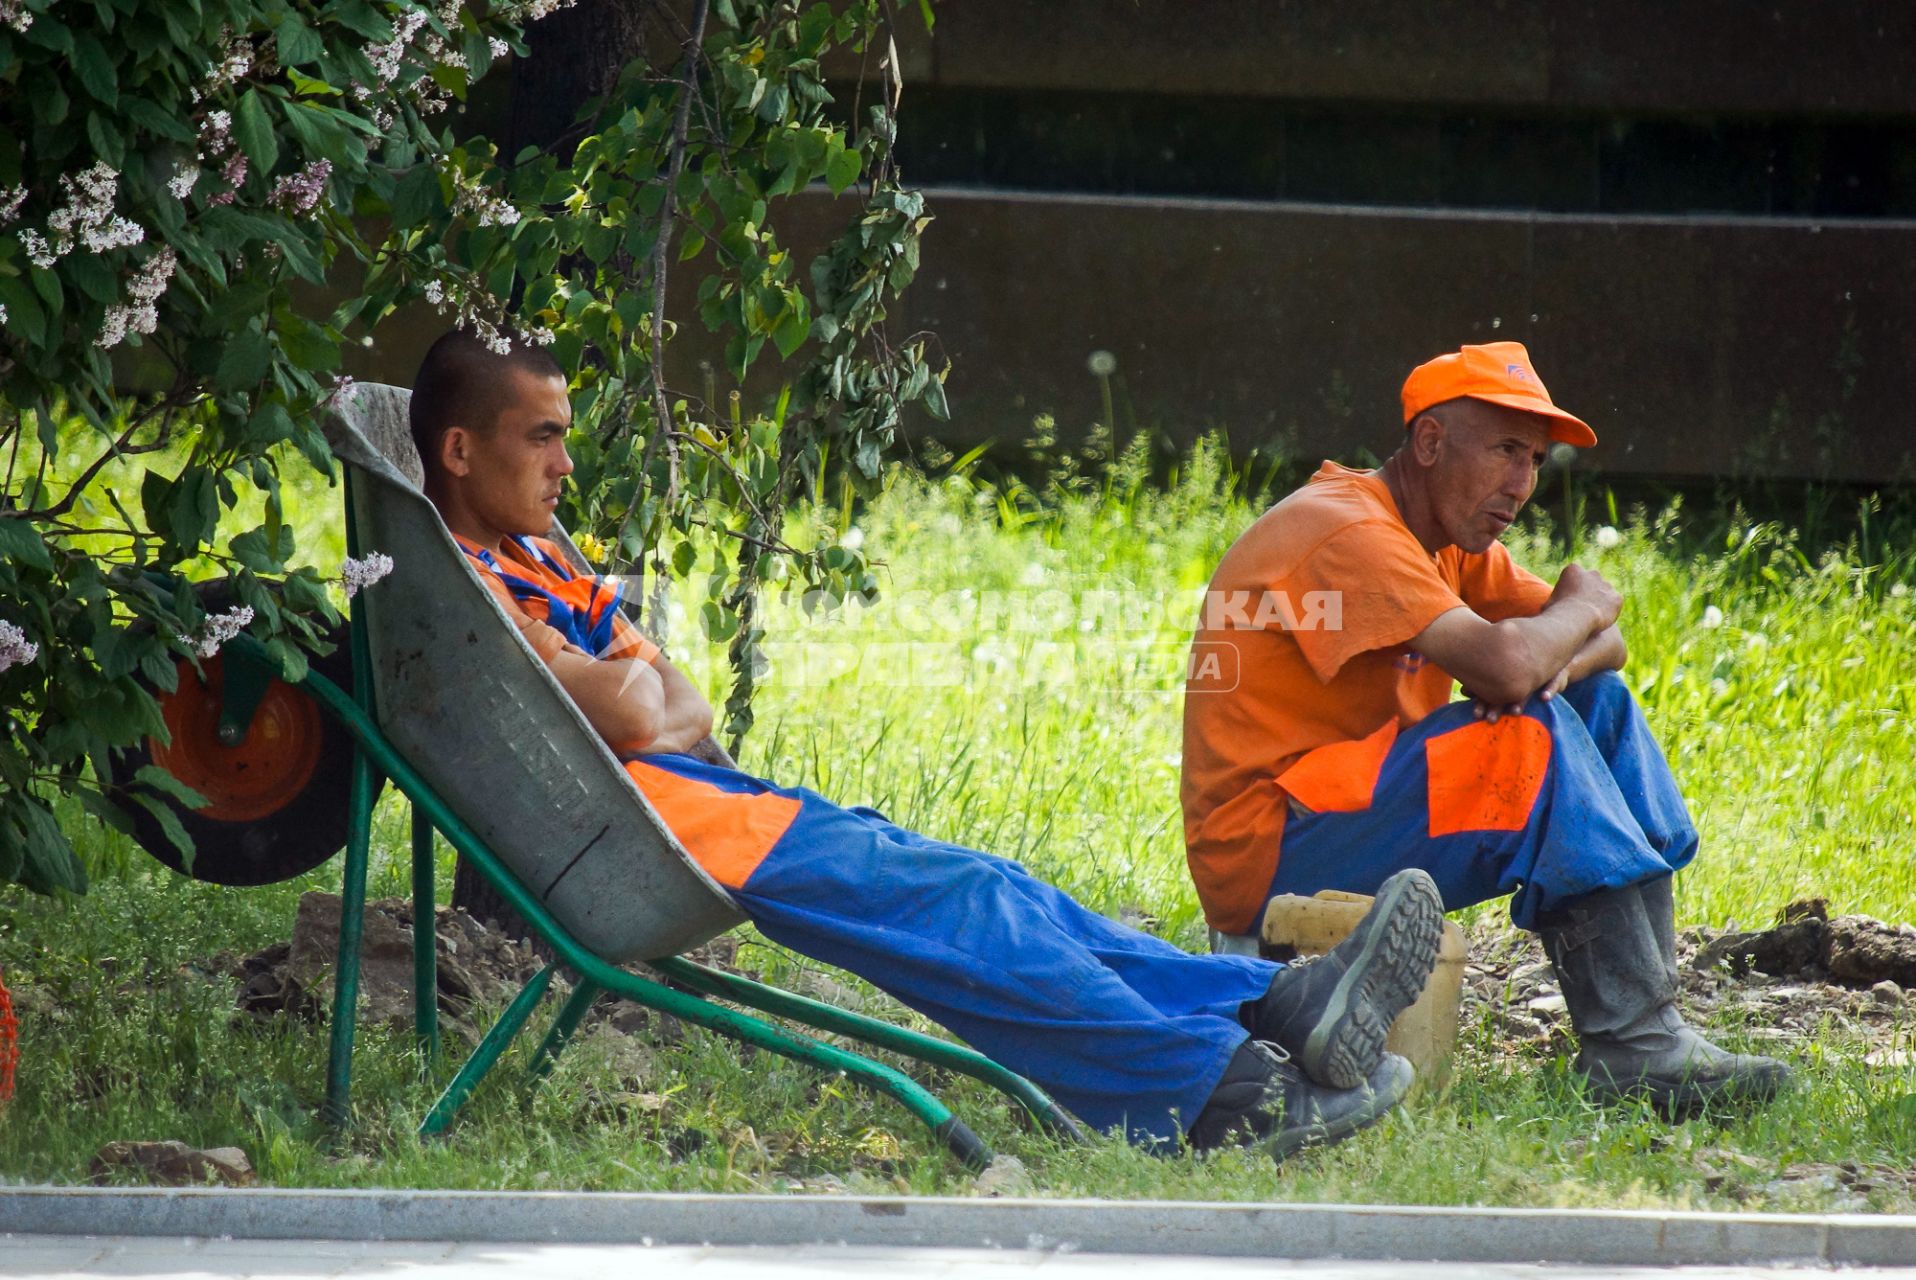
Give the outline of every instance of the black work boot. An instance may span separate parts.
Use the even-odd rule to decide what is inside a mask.
[[[1192,1149],[1202,1151],[1233,1144],[1258,1148],[1280,1160],[1307,1145],[1330,1145],[1381,1119],[1407,1092],[1415,1074],[1408,1061],[1390,1053],[1382,1056],[1366,1082],[1352,1089],[1326,1089],[1313,1083],[1274,1046],[1252,1039],[1240,1046],[1201,1113],[1185,1132]]]
[[[1602,1101],[1644,1096],[1665,1116],[1680,1117],[1712,1103],[1763,1101],[1775,1095],[1789,1079],[1789,1067],[1774,1058],[1729,1053],[1712,1044],[1687,1025],[1676,1008],[1673,908],[1668,876],[1647,885],[1600,891],[1583,897],[1539,924],[1539,934],[1557,975],[1580,1046],[1574,1068],[1587,1078],[1591,1093]]]
[[[1350,935],[1325,955],[1290,965],[1279,973],[1263,996],[1242,1006],[1239,1019],[1255,1037],[1283,1048],[1314,1082],[1343,1090],[1365,1084],[1384,1054],[1387,1032],[1396,1016],[1419,997],[1435,966],[1444,922],[1442,898],[1429,873],[1415,868],[1397,872],[1380,886],[1373,906]]]

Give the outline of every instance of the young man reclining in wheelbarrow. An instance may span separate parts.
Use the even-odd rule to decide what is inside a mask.
[[[1443,908],[1429,875],[1411,869],[1383,884],[1371,913],[1350,939],[1314,965],[1287,967],[1251,957],[1191,954],[1102,917],[1008,861],[901,829],[870,808],[851,808],[688,755],[711,731],[713,710],[692,683],[619,614],[613,586],[574,574],[561,553],[544,539],[571,463],[564,442],[572,418],[564,373],[543,349],[520,347],[500,356],[459,331],[435,342],[416,376],[409,414],[429,497],[483,579],[679,841],[768,939],[861,976],[1037,1084],[1097,1129],[1119,1128],[1138,1144],[1257,1145],[1280,1157],[1306,1143],[1335,1141],[1378,1119],[1405,1095],[1412,1068],[1383,1049],[1387,1024],[1420,993],[1435,961]]]

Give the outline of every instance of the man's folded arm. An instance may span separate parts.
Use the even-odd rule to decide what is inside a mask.
[[[1493,623],[1464,606],[1443,613],[1410,642],[1409,646],[1454,676],[1471,696],[1494,706],[1517,705],[1566,674],[1571,680],[1622,662],[1624,644],[1616,626],[1622,598],[1598,575],[1570,564],[1544,608],[1534,616],[1509,618]]]

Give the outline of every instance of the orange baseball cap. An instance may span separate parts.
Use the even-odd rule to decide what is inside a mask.
[[[1551,439],[1581,448],[1593,447],[1598,441],[1589,425],[1556,406],[1534,369],[1526,348],[1520,342],[1506,341],[1479,345],[1464,345],[1459,351],[1439,356],[1415,368],[1404,383],[1401,395],[1406,426],[1420,413],[1434,405],[1459,397],[1471,397],[1549,418]]]

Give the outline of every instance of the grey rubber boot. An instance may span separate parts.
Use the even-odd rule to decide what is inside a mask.
[[[1307,1145],[1330,1145],[1376,1122],[1402,1100],[1414,1078],[1414,1070],[1404,1058],[1388,1053],[1379,1058],[1365,1081],[1353,1089],[1332,1089],[1312,1083],[1279,1047],[1253,1039],[1240,1044],[1203,1111],[1185,1132],[1192,1149],[1202,1151],[1229,1145],[1252,1146],[1280,1160]]]
[[[1710,1043],[1684,1022],[1676,1007],[1673,915],[1668,876],[1641,891],[1635,886],[1589,894],[1540,924],[1541,940],[1557,975],[1580,1044],[1574,1067],[1587,1078],[1592,1094],[1602,1100],[1644,1096],[1667,1116],[1681,1116],[1713,1103],[1762,1101],[1775,1095],[1789,1079],[1789,1067],[1774,1058],[1729,1053]]]

